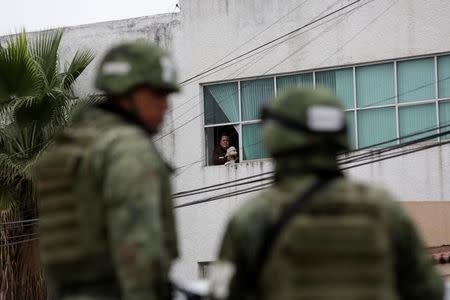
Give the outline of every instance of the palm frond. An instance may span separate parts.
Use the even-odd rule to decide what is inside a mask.
[[[33,41],[31,45],[30,50],[33,56],[43,71],[48,82],[52,82],[57,75],[59,59],[58,61],[58,51],[63,34],[63,29],[57,29],[55,30],[50,30],[39,34]]]
[[[77,105],[84,106],[91,106],[100,104],[106,101],[107,99],[106,95],[102,94],[91,94],[93,95],[88,95],[81,97],[79,101],[78,100]]]
[[[4,104],[0,104],[0,128],[2,128],[8,125],[12,122],[13,118],[12,116],[13,114],[13,107],[12,105]]]
[[[89,50],[83,50],[81,51],[77,51],[66,71],[63,74],[63,88],[69,89],[75,81],[92,61],[94,58],[94,53]]]
[[[16,215],[19,211],[19,207],[17,199],[16,194],[13,189],[12,190],[10,186],[0,184],[0,211],[8,209],[15,213]]]
[[[18,177],[25,177],[21,170],[20,165],[13,162],[10,156],[4,153],[0,153],[0,184],[4,186],[10,186],[15,184],[13,183],[16,183]]]
[[[16,100],[14,106],[14,112],[13,110],[14,119],[19,127],[26,127],[33,123],[35,123],[41,126],[45,126],[50,123],[63,120],[59,114],[68,109],[69,105],[73,98],[72,93],[66,90],[58,88],[53,88],[44,94],[37,97],[24,97]],[[65,122],[61,122],[61,126],[65,125]]]
[[[72,105],[71,105],[68,113],[69,119],[68,123],[72,123],[71,122],[75,116],[76,117],[79,113],[88,108],[95,105],[102,103],[107,100],[107,96],[100,94],[93,94],[95,95],[90,95],[82,97],[82,98],[77,101],[74,101]]]
[[[34,93],[38,87],[39,79],[39,74],[38,67],[30,54],[28,47],[28,41],[25,31],[9,39],[6,46],[0,49],[0,103],[8,103],[15,97],[26,96]]]

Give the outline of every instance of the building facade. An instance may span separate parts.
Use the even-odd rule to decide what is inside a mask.
[[[256,193],[241,193],[258,189],[260,182],[230,185],[224,183],[245,178],[255,178],[272,170],[272,163],[262,147],[259,109],[279,93],[291,86],[328,87],[342,99],[346,112],[353,152],[341,158],[346,164],[348,174],[356,180],[383,185],[401,201],[416,220],[426,241],[445,276],[450,273],[444,263],[450,240],[449,208],[450,192],[450,146],[444,144],[450,137],[441,133],[450,130],[450,33],[448,22],[450,2],[442,0],[369,0],[357,1],[265,0],[181,0],[179,13],[79,26],[66,29],[62,47],[62,56],[73,54],[74,49],[85,47],[95,50],[99,54],[77,86],[78,95],[92,93],[93,71],[106,48],[120,41],[138,38],[157,42],[171,51],[178,66],[182,92],[171,99],[171,107],[161,133],[154,139],[176,171],[173,177],[175,193],[213,186],[211,189],[188,196],[181,194],[176,198],[181,257],[173,269],[174,277],[183,280],[197,278],[206,275],[208,263],[215,260],[222,234],[229,216]],[[240,162],[232,166],[211,166],[212,152],[222,132],[229,133],[232,143],[238,150]],[[368,155],[368,151],[390,146],[394,150]]]
[[[267,1],[245,0],[211,1],[187,0],[181,2],[180,27],[174,34],[173,47],[181,72],[181,81],[200,75],[184,84],[182,97],[174,99],[174,110],[159,142],[163,149],[167,149],[180,169],[174,178],[177,191],[184,191],[268,172],[272,166],[261,144],[259,108],[289,86],[324,86],[332,89],[344,101],[353,149],[371,149],[409,142],[448,131],[450,122],[450,49],[447,41],[450,31],[446,25],[450,4],[444,1],[394,1],[390,0],[370,1]],[[446,200],[450,200],[450,181],[445,175],[450,169],[450,149],[447,145],[421,151],[352,168],[347,171],[354,179],[382,185],[401,200],[418,223],[428,246],[438,253],[443,250],[439,246],[448,244],[450,237],[446,218],[448,210]],[[224,226],[230,214],[252,195],[245,194],[177,209],[183,257],[174,272],[193,278],[197,276],[206,262],[215,260]],[[211,154],[222,130],[232,134],[231,140],[238,148],[241,162],[232,167],[211,166]],[[242,190],[242,186],[177,199],[178,204],[210,198],[218,194]],[[449,138],[448,134],[397,150],[404,154],[405,149],[417,149],[426,144],[436,144]],[[386,157],[386,153],[371,157],[372,162]],[[213,68],[208,74],[201,72]]]

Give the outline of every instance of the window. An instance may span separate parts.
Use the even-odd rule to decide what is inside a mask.
[[[385,141],[396,139],[395,109],[391,107],[384,107],[386,108],[381,108],[362,110],[357,112],[358,118],[358,134],[359,148],[367,147],[381,143]]]
[[[428,58],[416,60],[406,61],[398,63],[398,99],[400,103],[411,102],[420,100],[433,99],[435,96],[435,88],[434,81],[435,83],[434,66],[434,58]]]
[[[205,124],[231,123],[239,121],[238,87],[238,83],[226,83],[228,84],[223,84],[207,86],[204,88],[205,108]]]
[[[353,81],[353,73],[352,69],[342,69],[340,70],[336,70],[321,72],[316,72],[316,86],[330,89],[337,97],[343,101],[343,105],[345,109],[354,108]]]
[[[233,132],[235,138],[231,144],[239,146],[240,160],[250,160],[268,157],[262,145],[261,134],[260,109],[269,102],[276,94],[281,93],[292,87],[317,87],[328,88],[341,100],[346,113],[350,143],[354,149],[373,146],[383,142],[383,146],[411,141],[431,134],[450,130],[450,54],[422,58],[394,61],[327,70],[269,77],[250,80],[239,80],[235,82],[203,86],[205,109],[205,125],[208,153],[211,153],[217,141],[220,131],[227,130]],[[450,133],[434,140],[450,139]],[[427,130],[424,134],[416,134]]]
[[[437,65],[438,71],[438,88],[439,98],[450,97],[450,55],[446,55],[448,56],[444,56],[438,57],[437,61],[438,67]]]
[[[307,73],[305,74],[298,74],[294,75],[282,76],[277,77],[276,81],[277,83],[277,91],[280,92],[286,91],[288,89],[295,86],[302,87],[313,87],[314,83],[313,82],[313,73]]]
[[[442,130],[443,132],[450,131],[450,102],[442,102],[439,104],[440,110],[439,108],[440,113],[439,117],[440,121],[440,126],[442,126]],[[450,139],[450,132],[449,134],[442,136],[441,139]]]
[[[242,81],[241,84],[242,118],[243,121],[247,121],[259,119],[261,108],[266,104],[273,98],[274,94],[274,83],[272,78],[265,79],[246,81]]]
[[[394,65],[390,63],[388,64],[383,64],[358,67],[356,69],[356,99],[357,107],[362,109],[365,108],[373,107],[391,104],[395,104],[394,87]]]
[[[227,133],[230,138],[230,145],[236,147],[238,151],[240,161],[265,158],[269,155],[265,152],[262,142],[260,112],[262,107],[267,104],[275,97],[275,83],[273,78],[262,78],[264,79],[248,80],[222,84],[206,85],[203,87],[205,111],[205,127],[207,150],[208,164],[213,165],[212,154],[217,146],[222,133]]]

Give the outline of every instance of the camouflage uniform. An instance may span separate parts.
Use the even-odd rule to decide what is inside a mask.
[[[108,101],[100,105],[84,110],[75,117],[72,126],[64,130],[39,160],[35,169],[40,197],[40,208],[41,254],[51,299],[79,300],[100,299],[169,299],[168,276],[170,266],[178,253],[169,179],[171,170],[156,149],[151,139],[153,132],[143,125],[134,113],[127,113]],[[109,52],[101,65],[96,86],[111,95],[130,93],[135,86],[144,85],[168,92],[177,91],[174,77],[170,83],[164,65],[165,54],[156,47],[139,43],[120,45]]]
[[[339,108],[343,124],[344,116],[335,97],[323,91],[293,90],[280,97],[268,108],[269,114],[264,120],[263,139],[266,147],[275,158],[276,182],[269,190],[261,194],[238,210],[229,223],[220,249],[219,262],[233,266],[234,275],[229,284],[228,299],[248,300],[253,299],[347,299],[372,299],[376,300],[417,299],[437,300],[443,298],[443,284],[421,242],[410,219],[391,196],[383,190],[363,184],[351,182],[340,173],[335,156],[336,152],[347,149],[345,126],[336,132],[311,128],[315,126],[325,128],[330,126],[329,118],[320,121],[323,116],[311,114],[308,109],[312,107],[324,107]],[[281,232],[262,267],[258,265],[258,256],[267,233],[266,229],[278,219],[283,209],[318,181],[328,176],[333,179],[322,189],[313,194],[303,209]]]

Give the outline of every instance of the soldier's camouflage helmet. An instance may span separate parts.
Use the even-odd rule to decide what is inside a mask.
[[[333,156],[338,152],[350,149],[349,148],[344,111],[338,99],[327,90],[321,89],[306,89],[294,88],[282,94],[278,97],[269,105],[263,109],[262,118],[264,122],[263,129],[263,142],[266,148],[275,158],[293,154],[301,156],[308,153],[327,153]]]
[[[147,86],[168,93],[175,92],[179,90],[176,77],[176,72],[175,67],[168,54],[159,47],[143,41],[139,41],[121,44],[108,51],[100,65],[97,75],[95,84],[97,88],[111,95],[118,95],[125,94],[134,88],[140,86]]]

